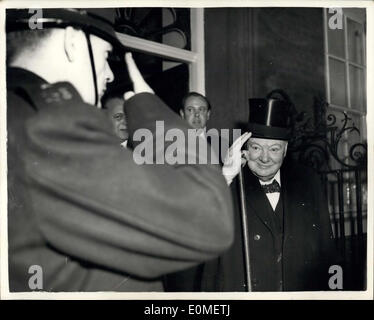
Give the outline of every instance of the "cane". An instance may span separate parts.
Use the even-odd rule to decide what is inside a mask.
[[[246,207],[245,201],[244,186],[243,176],[242,169],[241,169],[239,173],[240,196],[241,211],[243,238],[244,255],[245,263],[246,281],[247,287],[247,291],[250,292],[252,291],[251,281],[250,266],[250,255],[249,244],[248,225]]]

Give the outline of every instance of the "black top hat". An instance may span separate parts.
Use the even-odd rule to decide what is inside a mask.
[[[280,140],[290,140],[292,129],[292,104],[288,101],[282,99],[272,98],[260,99],[256,98],[254,99],[249,99],[249,119],[247,128],[252,133],[252,137],[273,139]]]

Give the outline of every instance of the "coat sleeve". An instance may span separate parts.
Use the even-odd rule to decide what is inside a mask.
[[[70,256],[108,268],[141,277],[150,278],[189,267],[218,255],[232,244],[233,236],[232,200],[219,167],[212,165],[162,165],[158,164],[138,165],[134,162],[132,152],[119,146],[111,131],[109,123],[102,111],[82,103],[78,105],[58,105],[40,110],[27,124],[28,141],[25,152],[29,188],[32,198],[33,211],[40,227],[40,231],[48,244]],[[188,128],[156,96],[149,94],[138,94],[126,103],[131,134],[137,129],[144,127],[154,131],[154,119],[165,119],[165,128],[176,126],[184,130]]]

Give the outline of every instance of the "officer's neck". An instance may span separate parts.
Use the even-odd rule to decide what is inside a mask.
[[[56,50],[61,46],[55,39],[51,43],[45,44],[41,44],[40,48],[35,48],[34,51],[26,50],[18,55],[10,64],[11,67],[16,67],[24,69],[37,75],[49,83],[54,83],[64,81],[70,82],[69,78],[70,68],[69,63],[63,50]]]
[[[38,61],[34,63],[29,60],[21,59],[19,59],[10,64],[11,67],[21,68],[25,70],[29,71],[35,74],[44,80],[49,83],[53,83],[61,81],[57,75],[59,74],[57,73],[54,74],[50,72],[50,68],[47,67],[45,63],[44,64]]]

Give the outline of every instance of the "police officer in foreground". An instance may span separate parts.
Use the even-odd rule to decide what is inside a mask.
[[[113,74],[106,59],[112,49],[125,50],[116,37],[110,24],[82,10],[46,9],[38,20],[43,29],[29,30],[29,15],[27,10],[7,10],[7,67],[8,190],[9,291],[28,291],[37,289],[45,291],[161,291],[162,287],[159,277],[167,273],[184,269],[217,256],[231,245],[233,238],[232,201],[219,167],[211,165],[136,165],[130,150],[121,148],[104,111],[100,109],[100,97],[104,94],[107,83],[113,80]],[[126,54],[126,65],[135,90],[126,94],[124,107],[128,118],[130,140],[137,129],[144,128],[154,133],[156,120],[164,119],[165,130],[176,127],[187,133],[188,126],[160,100],[142,78],[130,54]],[[34,270],[42,273],[42,282],[31,277]],[[134,146],[139,142],[131,141]]]

